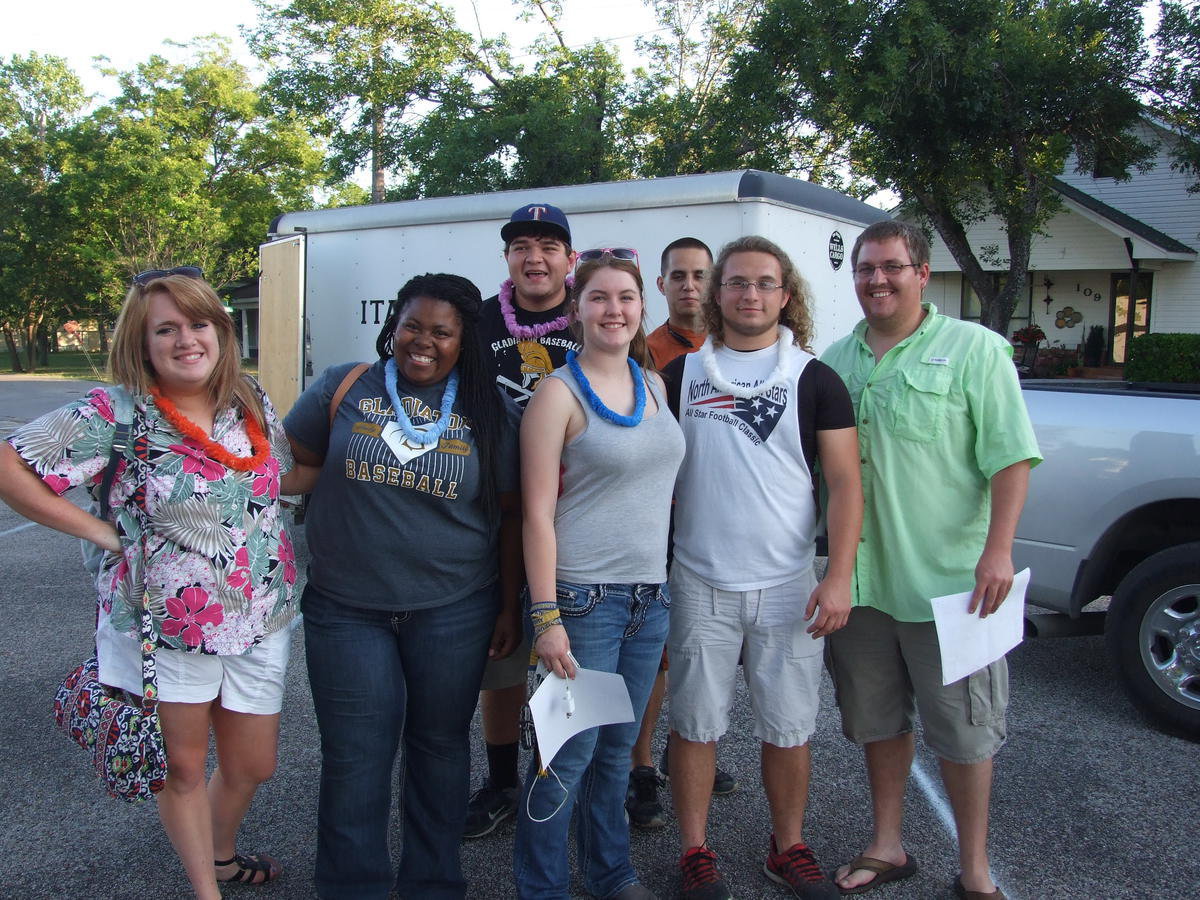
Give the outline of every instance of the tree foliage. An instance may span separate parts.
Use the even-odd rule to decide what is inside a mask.
[[[156,54],[127,72],[117,73],[120,93],[85,116],[86,98],[77,77],[62,60],[33,55],[0,65],[0,295],[0,318],[13,359],[19,344],[30,367],[39,332],[45,338],[64,318],[113,318],[133,273],[149,268],[196,264],[219,286],[256,273],[256,250],[273,218],[284,210],[317,205],[314,188],[329,181],[322,147],[299,119],[273,115],[224,39],[209,38],[185,48],[191,57],[179,64]]]
[[[194,46],[191,60],[176,64],[157,54],[119,76],[120,94],[82,123],[74,135],[75,161],[72,183],[79,207],[92,210],[95,237],[90,246],[97,266],[103,268],[109,283],[127,284],[130,276],[142,269],[187,263],[202,266],[218,285],[254,274],[253,254],[273,216],[285,209],[314,204],[313,187],[326,180],[322,151],[297,119],[273,116],[224,40],[205,40]]]
[[[306,117],[321,134],[331,140],[331,166],[338,177],[347,178],[366,162],[371,170],[372,202],[381,202],[386,192],[385,173],[403,161],[402,142],[406,117],[415,102],[433,96],[446,77],[450,65],[469,52],[469,37],[457,28],[452,14],[433,0],[292,0],[284,6],[275,6],[268,0],[254,0],[260,11],[260,25],[247,33],[247,41],[258,57],[272,65],[266,88],[278,107]]]
[[[1146,158],[1150,149],[1137,140],[1132,130],[1141,113],[1136,80],[1147,57],[1141,34],[1140,0],[901,0],[871,4],[842,0],[770,0],[750,39],[750,49],[738,58],[736,92],[745,104],[762,106],[780,122],[806,122],[844,142],[851,167],[912,202],[938,231],[981,301],[983,323],[1005,333],[1016,300],[1026,289],[1031,240],[1056,207],[1052,182],[1073,152],[1084,167],[1100,154],[1122,167]],[[966,240],[968,227],[991,213],[1000,218],[1007,232],[1009,278],[999,290]]]
[[[1161,15],[1155,36],[1156,52],[1149,74],[1149,87],[1152,93],[1151,107],[1158,116],[1177,131],[1178,139],[1172,144],[1172,152],[1176,166],[1196,179],[1190,188],[1193,193],[1200,191],[1200,2],[1182,2],[1178,0],[1165,0],[1160,6]]]
[[[36,348],[49,322],[54,324],[65,302],[80,300],[84,293],[77,239],[79,223],[61,180],[67,155],[67,136],[87,102],[81,82],[62,58],[33,53],[0,61],[0,325],[14,370],[33,369],[37,362]]]

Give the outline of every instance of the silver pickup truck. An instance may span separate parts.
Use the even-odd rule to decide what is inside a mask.
[[[1031,567],[1028,601],[1055,613],[1027,616],[1027,634],[1033,637],[1104,631],[1111,660],[1134,703],[1148,716],[1172,729],[1200,738],[1200,393],[1139,390],[1124,384],[1025,381],[1022,389],[1045,461],[1034,470],[1014,549],[1016,568]],[[1084,609],[1102,597],[1112,597],[1105,610]]]

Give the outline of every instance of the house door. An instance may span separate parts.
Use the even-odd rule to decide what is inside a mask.
[[[1129,339],[1148,332],[1153,276],[1153,272],[1140,272],[1137,277],[1137,298],[1134,310],[1133,335],[1129,336],[1129,289],[1130,273],[1112,274],[1110,284],[1110,295],[1112,299],[1109,318],[1109,358],[1114,365],[1123,365],[1126,360],[1126,350]]]

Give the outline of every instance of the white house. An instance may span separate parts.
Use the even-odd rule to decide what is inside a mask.
[[[1029,292],[1014,311],[1012,331],[1032,321],[1043,328],[1050,344],[1073,348],[1081,345],[1091,325],[1103,326],[1109,362],[1124,363],[1130,275],[1136,266],[1138,291],[1133,325],[1134,335],[1146,332],[1200,332],[1200,194],[1188,194],[1187,187],[1197,179],[1172,170],[1169,147],[1179,138],[1172,130],[1145,119],[1143,139],[1160,145],[1148,171],[1132,170],[1127,181],[1105,176],[1103,172],[1078,172],[1073,158],[1055,184],[1063,205],[1033,240],[1030,263]],[[945,313],[966,318],[979,318],[978,298],[963,277],[944,243],[935,236],[931,260],[932,276],[926,295]],[[994,216],[967,231],[970,244],[983,264],[998,280],[1007,274],[1006,235]],[[987,247],[997,248],[999,253],[987,254]]]

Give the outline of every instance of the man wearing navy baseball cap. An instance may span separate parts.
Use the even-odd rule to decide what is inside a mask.
[[[481,310],[479,332],[486,358],[492,362],[497,383],[522,409],[544,378],[565,363],[566,351],[582,349],[568,329],[567,302],[570,276],[576,260],[567,216],[561,209],[545,202],[533,202],[516,209],[500,230],[509,277],[501,284],[499,293],[485,302]],[[490,774],[470,800],[464,834],[466,838],[483,837],[515,813],[519,790],[518,753],[520,709],[525,704],[529,645],[523,642],[513,653],[489,661],[482,683],[483,728]],[[507,624],[518,636],[522,633],[519,610],[513,610]]]

